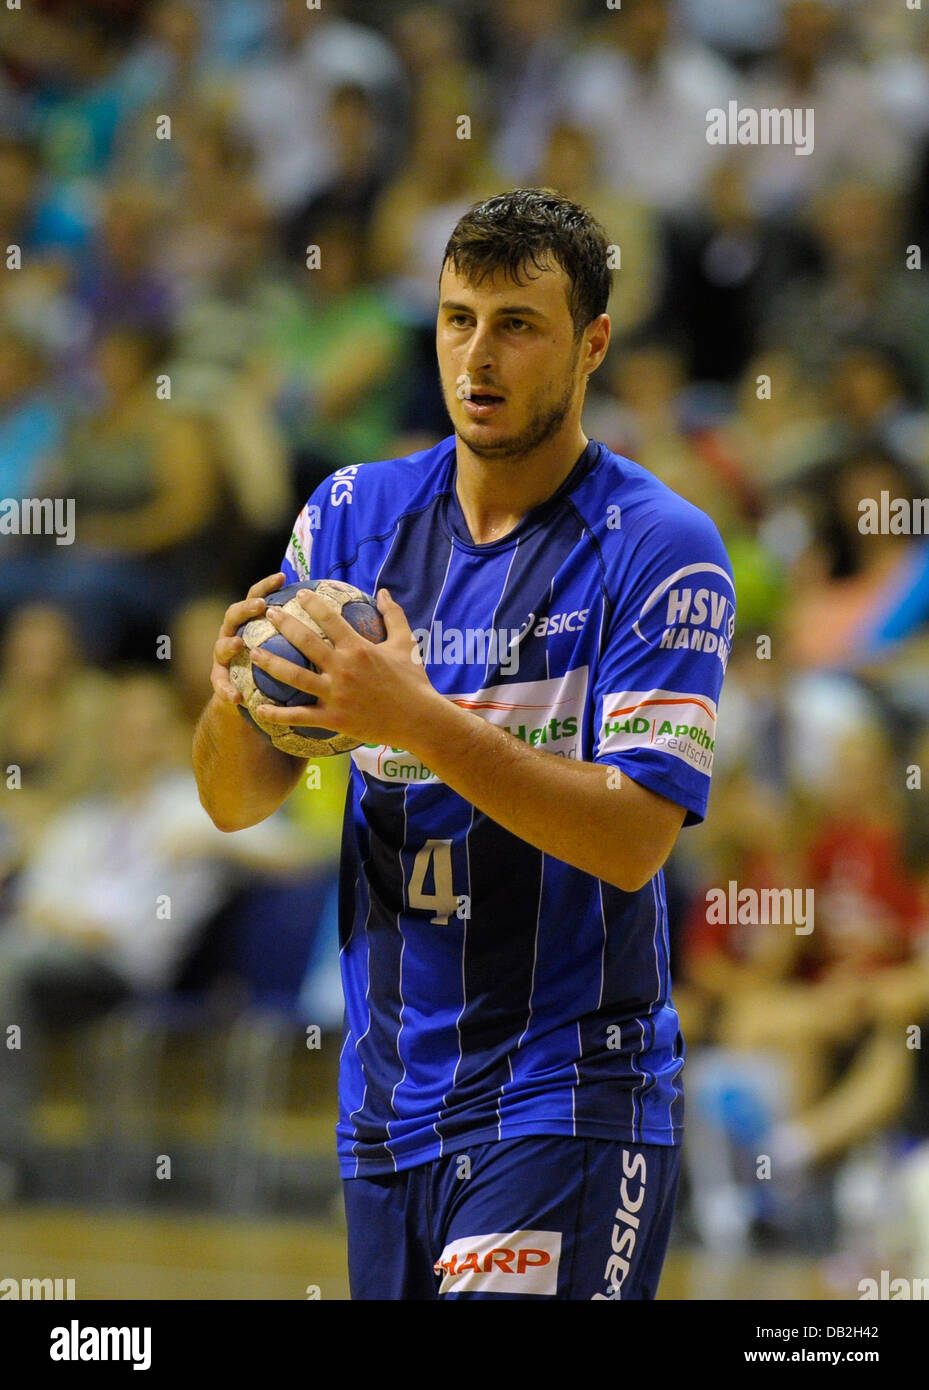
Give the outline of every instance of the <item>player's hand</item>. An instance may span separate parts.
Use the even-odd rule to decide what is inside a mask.
[[[279,680],[317,698],[313,706],[260,705],[258,712],[264,720],[284,726],[324,726],[365,743],[407,748],[423,718],[430,699],[438,697],[422,665],[419,648],[402,607],[382,588],[377,595],[377,607],[385,622],[387,638],[377,644],[358,634],[333,606],[310,589],[297,594],[304,609],[326,635],[328,643],[300,621],[277,607],[268,610],[268,617],[287,640],[319,669],[311,672],[261,648],[251,652],[252,661]]]
[[[230,704],[241,703],[242,697],[230,678],[229,665],[236,653],[244,648],[243,639],[237,635],[237,629],[244,623],[264,614],[267,607],[265,598],[284,584],[286,576],[281,571],[255,583],[249,590],[246,598],[231,605],[226,611],[217,641],[214,645],[211,678],[212,687],[218,698]]]

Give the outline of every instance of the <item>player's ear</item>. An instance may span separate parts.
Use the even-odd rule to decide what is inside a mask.
[[[611,320],[606,312],[594,318],[584,331],[587,344],[586,367],[587,372],[591,374],[600,366],[607,352],[611,338]]]

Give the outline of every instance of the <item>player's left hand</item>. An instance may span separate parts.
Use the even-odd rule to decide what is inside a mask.
[[[327,636],[328,643],[293,616],[276,607],[269,607],[265,615],[289,642],[319,669],[315,673],[260,648],[252,651],[252,661],[278,680],[316,697],[317,704],[304,706],[261,705],[257,711],[265,721],[286,726],[322,726],[369,744],[383,744],[412,751],[410,745],[430,698],[439,698],[422,667],[419,648],[402,607],[382,588],[377,593],[377,605],[388,631],[385,641],[376,644],[357,633],[335,608],[312,590],[299,591],[298,598],[307,613]]]

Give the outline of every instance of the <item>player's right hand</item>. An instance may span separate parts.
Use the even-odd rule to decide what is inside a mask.
[[[237,635],[237,629],[244,623],[264,614],[266,607],[265,597],[283,586],[286,577],[281,571],[255,583],[249,590],[245,599],[230,605],[226,611],[219,635],[213,649],[213,661],[211,673],[212,688],[219,699],[230,704],[241,704],[242,696],[232,682],[229,673],[229,664],[236,653],[244,648],[243,639]]]

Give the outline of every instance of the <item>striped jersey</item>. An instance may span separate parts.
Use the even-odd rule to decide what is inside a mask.
[[[463,799],[407,749],[365,745],[353,752],[342,843],[339,919],[345,1014],[337,1134],[342,1176],[382,1174],[423,1163],[471,1144],[526,1135],[563,1135],[673,1145],[682,1140],[684,1043],[670,993],[667,907],[662,872],[636,892],[625,892],[529,845]],[[724,545],[711,519],[635,464],[591,440],[558,490],[501,539],[475,545],[457,497],[454,436],[409,457],[341,468],[318,487],[298,516],[282,567],[288,580],[331,578],[351,582],[372,595],[383,584],[406,613],[432,684],[442,694],[548,755],[603,763],[686,809],[685,825],[705,815],[714,752],[717,704],[734,629],[734,586]]]

